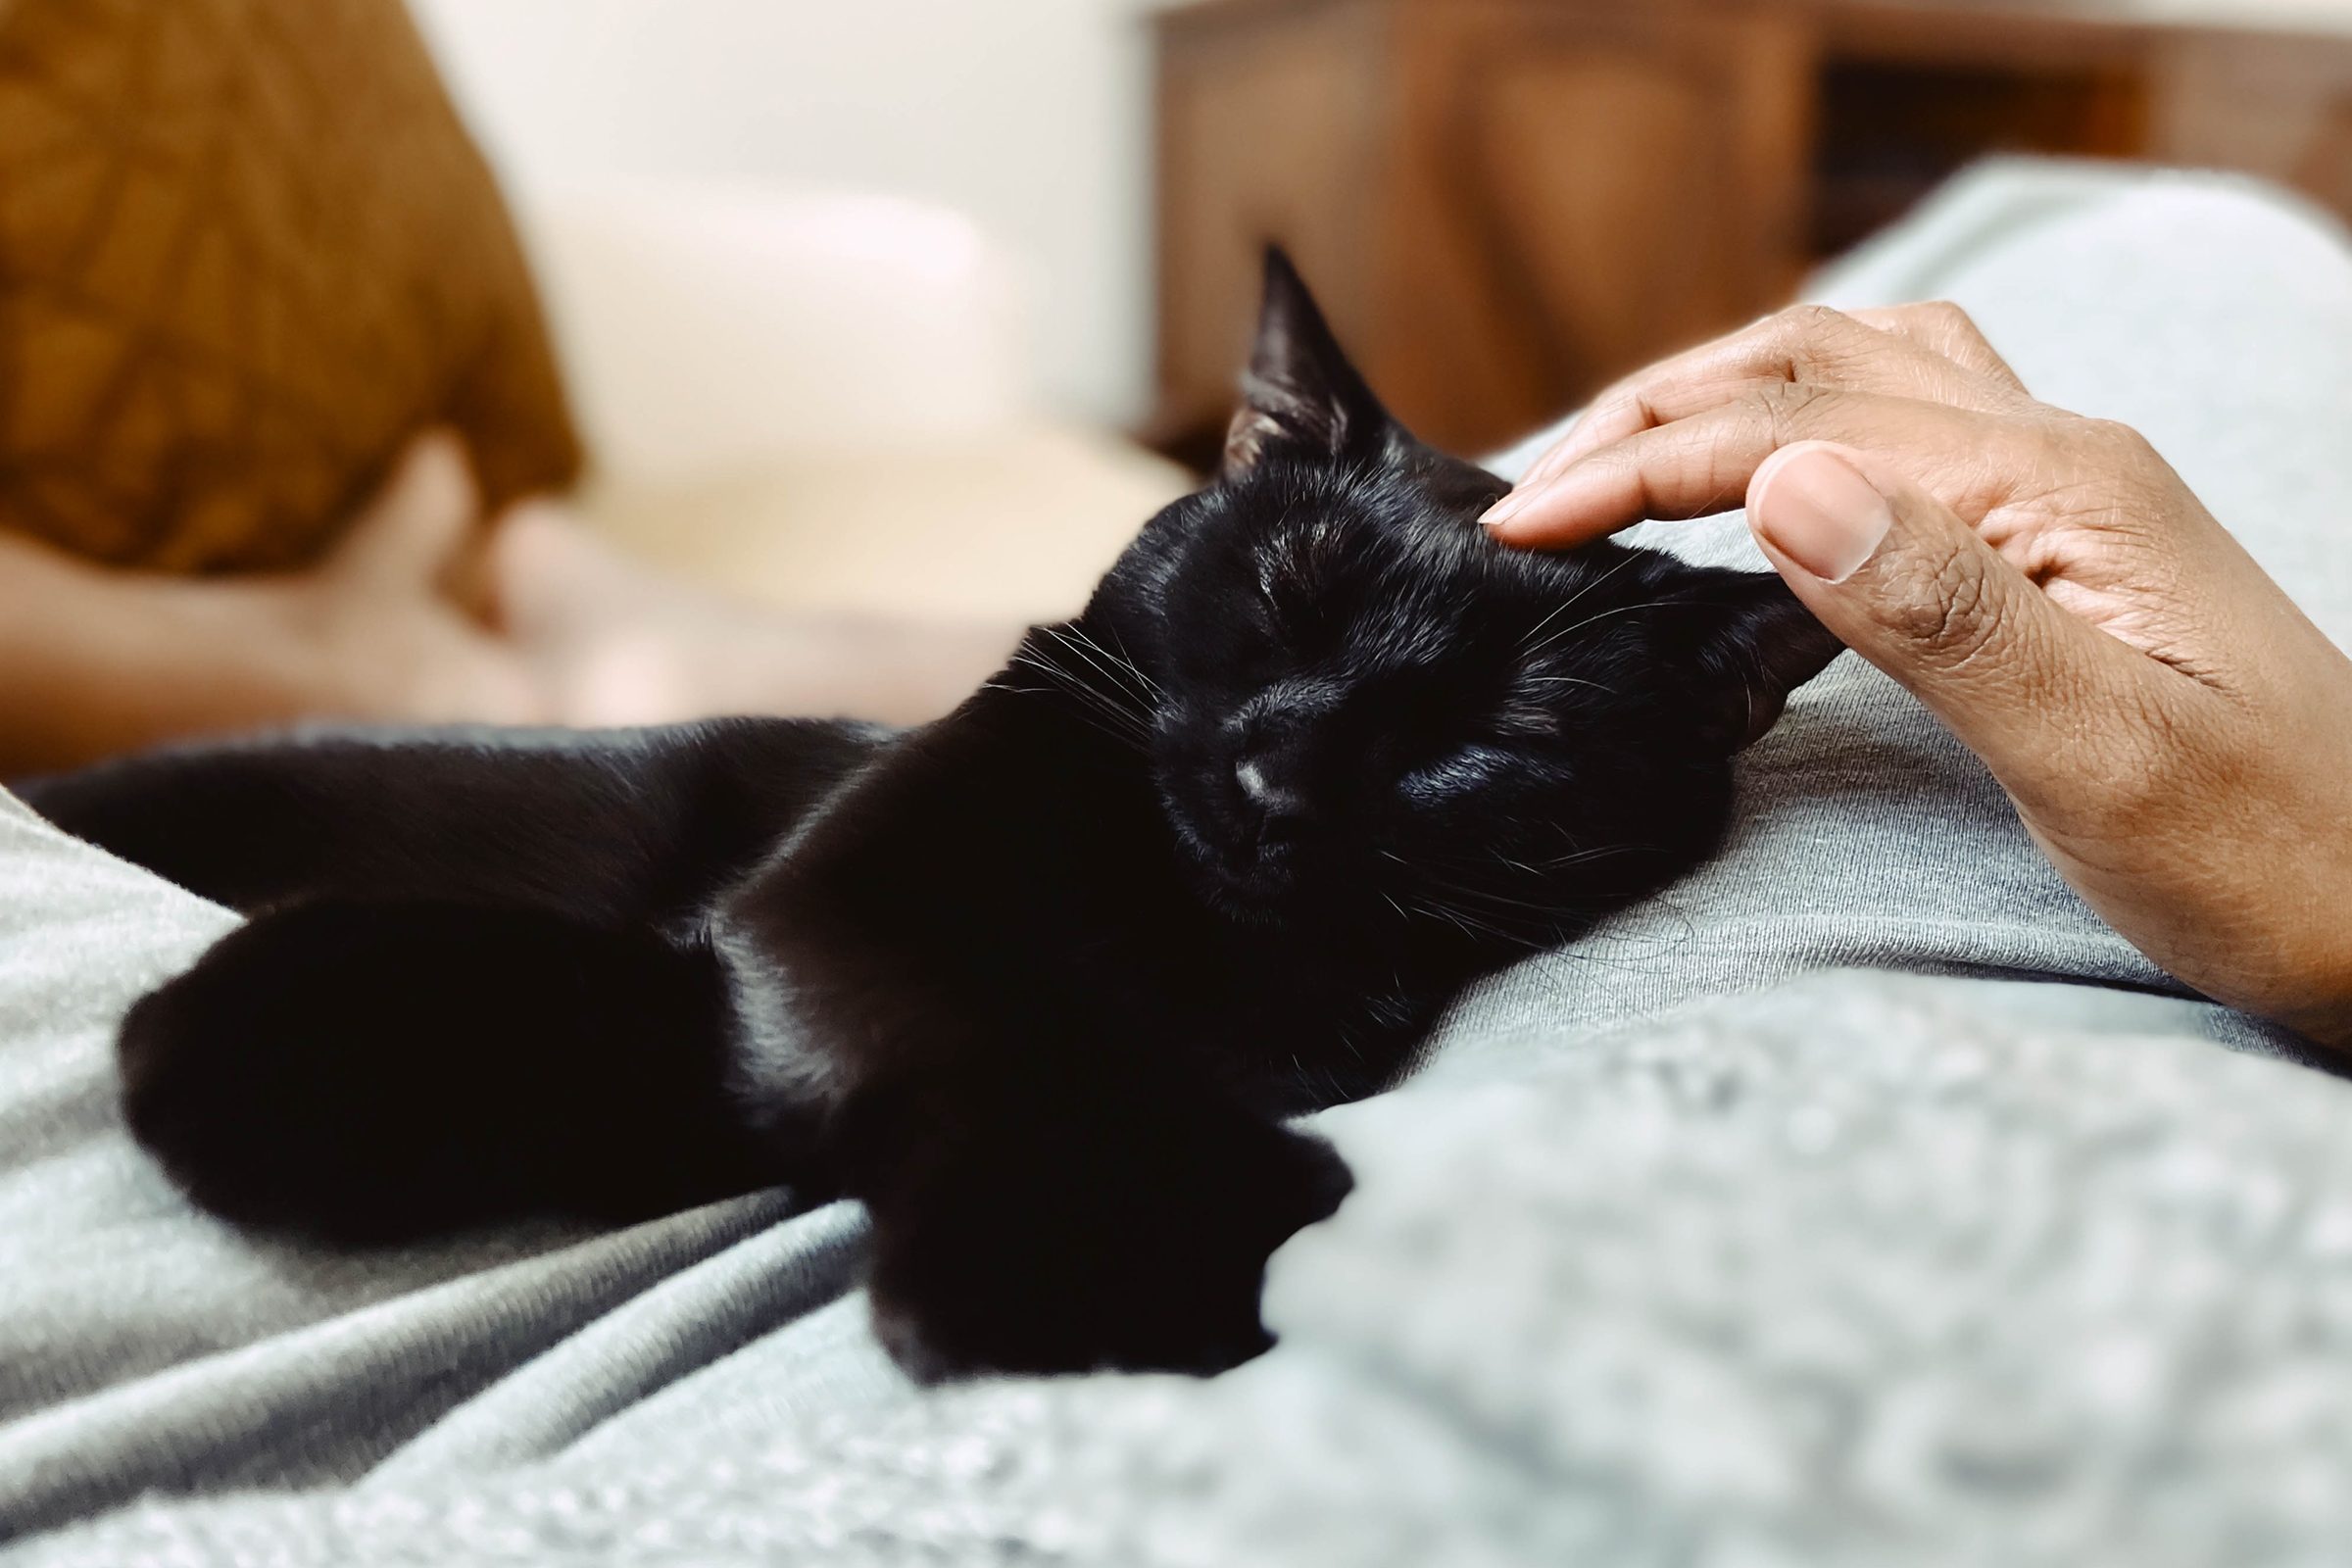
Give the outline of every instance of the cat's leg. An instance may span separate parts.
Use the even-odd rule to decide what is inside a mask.
[[[646,730],[581,732],[468,729],[327,731],[169,749],[18,786],[26,803],[65,829],[211,900],[247,911],[302,898],[458,899],[556,909],[612,925],[675,912],[710,895],[763,855],[773,839],[883,745],[889,733],[866,725],[777,720],[724,720]]]
[[[849,1190],[867,1203],[875,1224],[869,1290],[877,1334],[906,1371],[924,1382],[995,1372],[1052,1373],[1112,1368],[1215,1373],[1249,1359],[1272,1345],[1258,1306],[1266,1261],[1295,1233],[1333,1214],[1352,1185],[1347,1167],[1328,1144],[1245,1109],[1174,1061],[1117,1060],[1118,1049],[1039,1052],[1032,1042],[853,1102],[829,1145]]]
[[[1257,1307],[1265,1260],[1290,1235],[1333,1211],[1349,1181],[1331,1148],[1252,1110],[1246,1087],[1216,1080],[1195,1041],[1250,1030],[1223,1002],[1228,980],[1208,927],[1172,862],[1152,776],[1124,714],[1102,693],[1075,703],[1038,671],[1055,650],[1098,645],[1041,632],[1006,678],[878,760],[797,835],[792,849],[724,900],[715,926],[748,997],[765,980],[794,1022],[804,1080],[826,1099],[823,1154],[845,1192],[865,1201],[875,1219],[870,1288],[877,1330],[904,1366],[920,1378],[1109,1367],[1215,1371],[1268,1344]]]
[[[131,1130],[199,1204],[240,1223],[350,1244],[393,1241],[534,1213],[624,1220],[647,1217],[801,1175],[786,1167],[790,1129],[748,1127],[730,1084],[731,1020],[723,977],[708,950],[644,932],[601,929],[538,911],[445,904],[326,902],[268,912],[215,946],[193,969],[136,1004],[119,1041],[125,1116]]]

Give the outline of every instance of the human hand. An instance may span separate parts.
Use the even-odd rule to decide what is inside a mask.
[[[534,722],[553,717],[547,677],[512,639],[465,608],[455,580],[479,536],[479,499],[456,442],[441,436],[417,443],[326,560],[302,571],[241,576],[189,576],[117,569],[0,531],[0,777],[55,772],[172,740],[321,719]]]
[[[414,440],[331,555],[307,572],[274,580],[269,587],[300,645],[316,663],[322,711],[391,721],[526,723],[552,720],[552,704],[542,672],[513,641],[490,628],[464,607],[482,530],[482,501],[462,442],[446,431],[432,431]]]
[[[1987,764],[2057,869],[2115,928],[2169,972],[2218,1000],[2275,1018],[2331,1045],[2352,1045],[2352,661],[2311,623],[2134,430],[2038,404],[1956,307],[1926,305],[1845,315],[1809,306],[1785,313],[1614,386],[1485,520],[1504,543],[1546,549],[1579,544],[1645,517],[1688,518],[1744,504],[1761,551],[1828,629],[1917,695]]]

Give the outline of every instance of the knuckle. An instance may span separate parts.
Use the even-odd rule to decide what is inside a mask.
[[[1807,438],[1817,422],[1818,412],[1830,394],[1826,389],[1796,380],[1762,387],[1746,396],[1750,411],[1764,426],[1773,449]]]
[[[2122,421],[2107,417],[2092,416],[2079,418],[2078,427],[2099,443],[2122,448],[2129,448],[2145,444],[2145,439],[2135,427]]]
[[[2106,419],[2084,420],[2065,443],[2069,468],[2081,494],[2104,499],[2104,505],[2093,507],[2109,528],[2124,532],[2144,529],[2156,534],[2168,531],[2167,522],[2181,516],[2181,499],[2185,492],[2178,474],[2146,436],[2132,426]]]
[[[2078,434],[2088,442],[2093,452],[2113,463],[2133,466],[2146,464],[2156,459],[2155,449],[2145,436],[2133,426],[2109,418],[2087,418],[2078,421]]]
[[[1957,539],[1910,563],[1885,612],[1890,629],[1934,666],[1947,671],[1973,662],[1999,641],[2004,630],[2003,596],[1997,591],[1983,554]]]
[[[1803,365],[1815,355],[1819,345],[1834,338],[1842,328],[1851,324],[1851,319],[1836,310],[1815,304],[1799,304],[1787,307],[1768,319],[1768,339],[1773,348],[1787,361],[1789,379],[1796,379]]]
[[[1964,336],[1982,343],[1984,338],[1972,316],[1962,307],[1952,301],[1939,299],[1924,302],[1915,308],[1922,317],[1956,335]]]
[[[2024,384],[1966,309],[1949,300],[1933,300],[1910,308],[1923,335],[1942,355],[2021,395],[2025,393]]]
[[[1803,303],[1785,307],[1777,318],[1789,330],[1800,333],[1816,333],[1837,328],[1851,320],[1844,314],[1831,307],[1810,303]]]

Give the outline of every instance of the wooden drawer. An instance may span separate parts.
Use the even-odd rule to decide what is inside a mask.
[[[1271,238],[1290,246],[1351,351],[1400,417],[1435,443],[1473,452],[1518,436],[1630,368],[1750,318],[1785,299],[1807,267],[1897,215],[1959,165],[1994,150],[2160,159],[2265,172],[2352,210],[2352,38],[2121,22],[2098,4],[2019,6],[1964,0],[1202,0],[1157,17],[1158,362],[1154,445],[1199,464],[1214,455],[1254,308],[1259,245]]]

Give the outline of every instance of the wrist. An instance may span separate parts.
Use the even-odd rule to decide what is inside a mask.
[[[224,649],[224,662],[241,695],[235,719],[245,722],[282,723],[357,710],[366,672],[352,662],[329,596],[315,580],[290,574],[171,585],[180,593],[176,611],[178,637]]]
[[[2339,875],[2280,873],[2262,883],[2244,885],[2236,898],[2205,905],[2208,921],[2197,939],[2201,950],[2172,970],[2220,1001],[2287,1027],[2331,1050],[2352,1050],[2352,925],[2330,914],[2330,895],[2352,896],[2352,866]],[[2234,912],[2240,919],[2233,939],[2229,938]]]
[[[2332,922],[2319,921],[2327,936],[2309,943],[2295,960],[2289,981],[2283,986],[2277,1004],[2260,1010],[2329,1050],[2352,1052],[2352,944],[2343,937],[2348,925],[2340,918]],[[2352,898],[2352,880],[2342,884]]]

